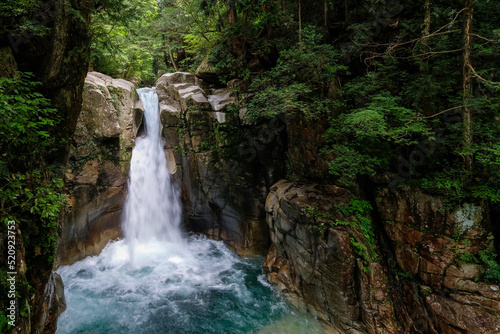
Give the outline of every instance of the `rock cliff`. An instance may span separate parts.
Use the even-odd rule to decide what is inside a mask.
[[[404,307],[402,311],[407,330],[415,329],[423,333],[498,333],[500,329],[500,287],[495,284],[489,284],[487,274],[488,266],[479,259],[481,253],[485,257],[494,250],[494,240],[489,210],[486,205],[464,203],[460,207],[452,209],[447,208],[445,198],[428,195],[419,190],[408,188],[401,189],[395,192],[382,187],[376,193],[377,206],[383,226],[391,245],[396,262],[394,266],[398,271],[401,296]]]
[[[53,148],[50,156],[40,157],[54,167],[62,169],[68,157],[69,145],[59,143],[68,143],[74,132],[78,116],[81,110],[83,85],[90,57],[90,14],[94,5],[87,1],[71,0],[67,1],[59,0],[50,1],[45,0],[37,2],[36,9],[30,12],[29,16],[38,22],[45,33],[41,34],[30,34],[29,32],[5,30],[0,39],[0,46],[2,57],[0,73],[10,77],[18,70],[24,72],[32,72],[37,80],[43,83],[38,91],[51,100],[52,107],[58,110],[57,116],[64,120],[55,128],[51,129],[51,135],[62,140]],[[17,309],[19,324],[9,332],[16,333],[50,333],[55,331],[57,317],[49,316],[48,312],[57,313],[54,308],[58,309],[57,303],[46,303],[58,299],[56,295],[46,293],[58,291],[50,288],[53,284],[52,265],[48,259],[54,254],[45,254],[41,256],[37,250],[38,245],[26,243],[26,249],[22,246],[23,257],[18,258],[18,262],[31,264],[24,280],[24,274],[18,277],[32,286],[25,304],[23,300],[21,307],[28,307],[31,311],[27,317],[20,317],[21,309]],[[36,231],[24,229],[17,240],[24,238],[28,240]],[[11,70],[4,70],[7,66]]]
[[[341,209],[348,206],[354,196],[348,190],[333,186],[281,180],[272,187],[266,202],[267,221],[271,231],[272,245],[263,264],[264,270],[270,282],[277,285],[280,290],[299,303],[304,302],[307,309],[332,325],[334,333],[397,333],[393,318],[394,311],[387,276],[387,269],[379,263],[370,259],[371,255],[366,252],[372,247],[362,228],[373,228],[359,223],[356,217]]]
[[[231,81],[225,89],[212,88],[190,73],[177,72],[163,75],[157,83],[163,132],[166,139],[165,151],[170,161],[169,169],[181,188],[184,211],[184,222],[187,230],[203,233],[214,239],[226,241],[227,245],[241,255],[264,254],[269,246],[269,234],[265,219],[264,204],[268,186],[277,180],[277,165],[281,165],[279,136],[273,136],[261,150],[254,150],[254,144],[258,134],[245,136],[248,132],[242,122],[245,111],[235,95],[238,89],[238,81]]]
[[[363,253],[370,248],[370,238],[360,221],[345,215],[354,212],[345,209],[353,195],[343,188],[282,180],[272,187],[266,202],[267,221],[271,231],[272,245],[263,266],[269,280],[292,299],[305,302],[306,308],[332,325],[334,332],[347,333],[498,333],[500,326],[500,290],[499,285],[488,283],[488,266],[477,259],[493,250],[493,237],[488,208],[480,205],[465,204],[455,209],[445,207],[445,199],[428,195],[418,190],[406,188],[395,191],[382,187],[376,191],[376,201],[370,227],[376,233],[374,253],[369,262]]]
[[[57,254],[57,264],[67,265],[91,255],[97,255],[109,241],[121,236],[120,220],[126,193],[126,182],[131,151],[142,120],[142,111],[140,107],[134,108],[136,102],[135,85],[122,79],[117,79],[95,72],[90,72],[85,81],[82,110],[78,119],[65,178],[68,191],[66,212],[63,220],[61,236]]]

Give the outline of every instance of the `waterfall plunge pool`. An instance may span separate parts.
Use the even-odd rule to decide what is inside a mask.
[[[262,258],[242,259],[227,249],[223,243],[192,235],[184,239],[179,228],[181,213],[179,193],[170,181],[161,133],[158,99],[155,89],[137,89],[145,109],[144,113],[146,134],[137,138],[132,154],[129,175],[129,184],[122,225],[125,239],[108,244],[99,256],[89,257],[70,266],[61,267],[57,270],[64,281],[67,308],[58,321],[58,334],[116,334],[120,333],[226,334],[266,333],[312,334],[321,333],[321,326],[314,319],[294,312],[264,277],[261,266]]]
[[[67,309],[59,318],[57,334],[95,333],[104,334],[127,333],[154,333],[197,334],[226,333],[231,334],[248,333],[269,334],[273,333],[306,334],[324,333],[323,327],[312,317],[300,313],[287,304],[276,288],[270,285],[262,273],[261,258],[241,258],[226,248],[225,244],[190,234],[183,246],[154,241],[134,248],[134,263],[129,262],[129,246],[125,239],[111,243],[98,256],[88,257],[70,266],[61,267],[57,270],[64,280]]]

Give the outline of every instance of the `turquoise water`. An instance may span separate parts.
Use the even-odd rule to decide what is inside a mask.
[[[298,314],[266,280],[261,269],[262,258],[240,258],[226,248],[223,243],[196,236],[189,236],[183,249],[153,242],[135,250],[133,267],[129,261],[128,246],[125,241],[119,241],[108,245],[100,256],[87,258],[72,265],[59,268],[65,287],[67,309],[59,318],[57,333],[212,333],[322,333],[321,327],[313,318]]]

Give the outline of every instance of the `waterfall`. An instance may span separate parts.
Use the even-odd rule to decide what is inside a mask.
[[[222,243],[191,234],[182,239],[179,227],[181,212],[178,193],[170,182],[160,129],[157,94],[153,89],[142,89],[138,91],[145,109],[146,134],[137,138],[131,162],[128,194],[122,222],[125,238],[108,244],[100,255],[88,257],[70,266],[62,266],[58,270],[64,282],[67,309],[58,319],[58,334],[87,333],[102,334],[171,333],[207,334],[212,333],[253,334],[281,333],[308,334],[323,333],[315,319],[295,313],[268,282],[262,272],[262,258],[240,259]]]
[[[167,168],[167,160],[163,149],[164,140],[161,136],[161,128],[157,93],[155,89],[138,89],[138,93],[144,106],[144,116],[146,135],[136,138],[136,144],[132,152],[129,176],[128,191],[122,223],[123,233],[130,247],[130,252],[132,259],[137,248],[153,242],[175,243],[177,248],[183,244],[179,227],[181,216],[181,209],[178,192],[170,182],[170,175]]]

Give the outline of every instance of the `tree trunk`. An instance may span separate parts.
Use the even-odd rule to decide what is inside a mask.
[[[171,49],[169,47],[168,51],[169,57],[172,64],[176,72],[178,72],[178,68],[175,62]]]
[[[299,50],[302,51],[302,31],[301,8],[301,0],[298,0],[298,10],[299,28]]]
[[[470,110],[467,105],[468,100],[472,92],[472,82],[470,74],[471,63],[472,41],[473,8],[475,0],[464,0],[465,8],[464,13],[462,42],[463,52],[462,80],[463,100],[463,144],[464,166],[467,171],[472,171],[472,164],[473,160],[472,149],[473,140],[472,123],[472,115]]]
[[[328,0],[324,0],[324,24],[325,28],[328,28]]]
[[[228,13],[228,22],[230,26],[234,26],[235,22],[236,24],[237,16],[235,3],[233,0],[229,0],[227,1]]]
[[[431,1],[429,0],[422,0],[423,2],[423,6],[422,6],[424,13],[424,21],[422,25],[422,34],[423,38],[422,39],[422,44],[427,44],[428,40],[429,39],[425,36],[428,36],[430,32],[431,18],[431,14],[430,7]]]
[[[345,23],[348,24],[348,0],[345,0]]]

